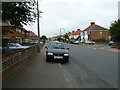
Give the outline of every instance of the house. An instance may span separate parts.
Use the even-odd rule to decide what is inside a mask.
[[[39,39],[38,38],[38,37],[34,32],[30,31],[28,31],[29,33],[29,40]]]
[[[95,22],[91,22],[89,27],[88,27],[80,33],[81,39],[81,41],[94,40],[94,41],[102,39],[109,40],[109,30],[108,29],[95,24]]]
[[[27,43],[30,41],[28,40],[38,39],[38,37],[35,33],[34,35],[34,32],[30,31],[28,31],[22,27],[10,25],[2,25],[2,28],[9,29],[11,32],[6,33],[6,35],[2,35],[2,37],[4,37],[9,38],[12,42],[21,43],[19,44]]]
[[[83,32],[79,29],[76,30],[78,31],[74,31],[67,33],[66,33],[69,37],[70,40],[75,40],[79,38],[80,38],[80,33]],[[65,39],[64,36],[65,35],[58,35],[60,36],[55,36],[50,39],[53,40],[57,40],[59,38]]]
[[[73,31],[66,34],[68,35],[70,40],[75,40],[79,38],[80,38],[80,33],[83,32],[79,29],[76,30],[78,31]]]
[[[52,40],[56,40],[62,36],[63,35],[58,35],[60,36],[55,36],[50,39]]]
[[[8,29],[12,32],[5,33],[7,34],[2,36],[4,37],[11,38],[9,39],[13,42],[19,43],[23,43],[28,42],[29,38],[29,32],[25,29],[21,27],[18,27],[10,25],[6,25],[4,26],[3,24],[2,28]]]

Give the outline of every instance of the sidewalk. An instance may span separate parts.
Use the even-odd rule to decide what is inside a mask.
[[[99,48],[100,50],[104,50],[114,52],[118,52],[116,53],[120,52],[120,49],[108,47],[106,48]]]
[[[44,49],[40,52],[42,53],[39,53],[31,58],[30,59],[22,68],[9,78],[9,80],[7,80],[4,84],[4,88],[68,88],[68,85],[65,79],[64,73],[63,72],[61,68],[59,63],[55,63],[47,62],[45,60],[45,51]]]

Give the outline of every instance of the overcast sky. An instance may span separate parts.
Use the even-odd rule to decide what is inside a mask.
[[[111,23],[112,22],[118,19],[118,1],[120,1],[120,0],[39,0],[39,6],[40,10],[44,13],[41,14],[42,18],[40,18],[40,36],[45,35],[48,37],[56,36],[60,34],[60,29],[63,28],[66,30],[62,30],[62,34],[70,32],[79,28],[79,29],[83,30],[89,26],[91,21],[92,23],[93,21],[98,25],[102,26],[106,28],[109,28]],[[28,30],[31,30],[37,34],[37,26],[38,25],[34,24],[32,26],[26,25],[28,26],[23,27]]]

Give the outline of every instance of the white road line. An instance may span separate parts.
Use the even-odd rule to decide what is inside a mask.
[[[64,75],[66,81],[68,85],[68,88],[73,88],[73,87],[70,80],[67,75],[66,73],[65,75],[65,71],[63,69],[61,64],[59,62],[59,65]]]

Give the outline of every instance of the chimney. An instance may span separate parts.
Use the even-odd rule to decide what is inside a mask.
[[[96,22],[91,22],[91,25],[94,25],[95,23]]]

